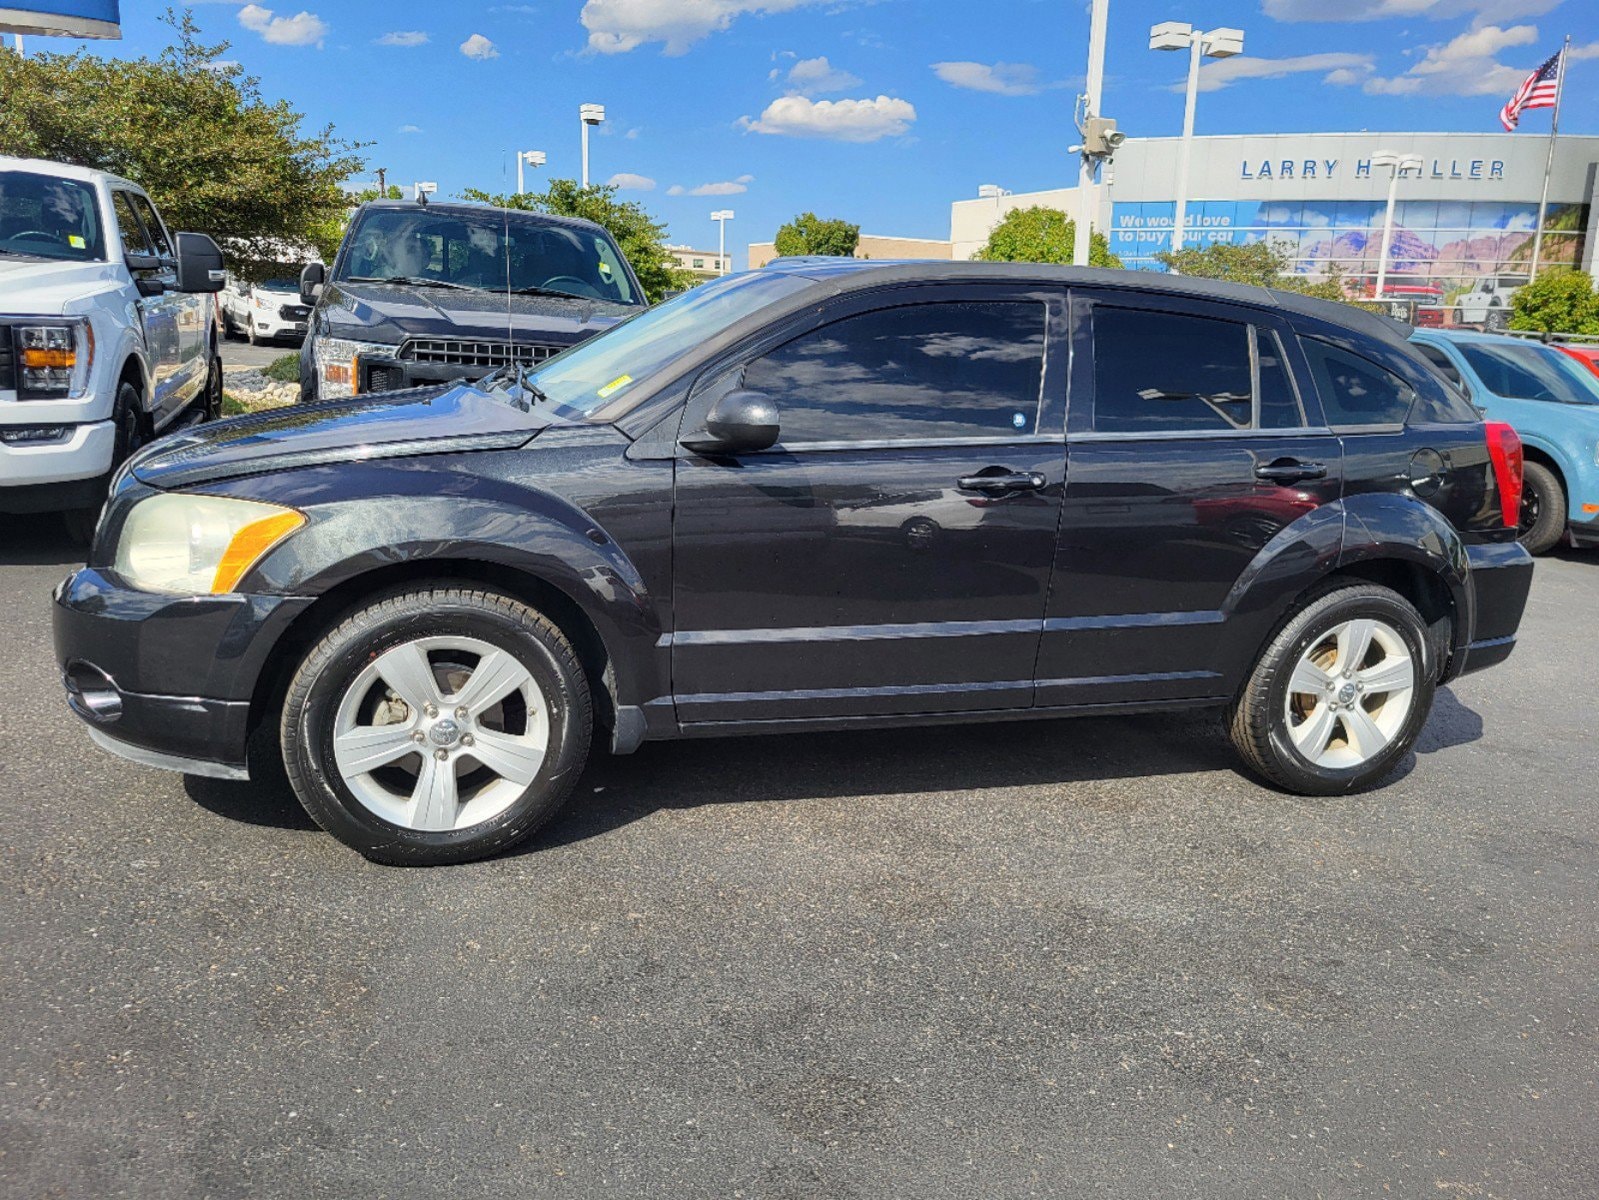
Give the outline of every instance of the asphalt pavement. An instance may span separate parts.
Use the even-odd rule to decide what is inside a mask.
[[[263,368],[287,354],[298,354],[300,349],[299,342],[282,341],[267,342],[254,347],[243,339],[229,338],[222,344],[221,354],[225,370],[250,367]]]
[[[0,848],[0,1194],[9,1197],[1023,1197],[1567,1197],[1599,1196],[1599,825],[1594,728],[1596,555],[1542,561],[1520,647],[1508,664],[1444,690],[1417,753],[1385,790],[1342,800],[1290,798],[1240,774],[1213,718],[1167,716],[664,744],[593,765],[567,811],[524,852],[468,867],[408,871],[369,865],[314,829],[289,795],[262,786],[189,780],[127,765],[93,749],[62,703],[50,651],[48,594],[73,557],[47,522],[0,526],[0,605],[8,620],[0,683],[0,791],[8,808]]]

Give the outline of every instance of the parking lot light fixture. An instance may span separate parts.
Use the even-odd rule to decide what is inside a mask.
[[[1391,177],[1387,197],[1383,232],[1375,291],[1375,298],[1381,300],[1385,294],[1387,267],[1391,249],[1398,182],[1406,173],[1413,170],[1419,174],[1424,166],[1422,158],[1415,154],[1402,155],[1388,151],[1380,151],[1372,156],[1371,164],[1374,168],[1391,170]]]
[[[587,188],[590,183],[589,156],[589,135],[590,127],[602,124],[606,117],[604,105],[587,103],[580,106],[580,117],[582,128],[582,187]]]
[[[1186,220],[1186,206],[1201,57],[1224,58],[1243,53],[1244,31],[1230,27],[1221,27],[1208,31],[1197,30],[1190,23],[1169,21],[1154,25],[1150,31],[1149,49],[1166,51],[1189,50],[1190,59],[1186,85],[1186,94],[1182,136],[1180,146],[1171,252],[1182,250]]]
[[[424,181],[414,183],[414,197],[417,202],[426,204],[425,197],[436,194],[438,190],[437,182]]]
[[[729,209],[715,211],[711,215],[711,219],[719,224],[718,274],[724,276],[727,272],[727,263],[725,249],[725,239],[726,223],[734,218],[734,211]]]
[[[518,158],[517,196],[526,193],[525,178],[525,168],[529,166],[537,168],[546,164],[547,157],[545,152],[536,150],[519,151]]]

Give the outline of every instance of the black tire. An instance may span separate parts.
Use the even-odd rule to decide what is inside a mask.
[[[144,444],[144,423],[140,395],[134,384],[124,381],[119,386],[112,417],[116,431],[112,461],[108,472],[95,490],[99,498],[92,506],[62,512],[63,520],[68,537],[76,546],[88,546],[93,540],[106,489],[117,469]]]
[[[1555,548],[1565,534],[1567,522],[1567,496],[1559,477],[1543,464],[1529,460],[1524,463],[1524,483],[1519,524],[1518,540],[1531,555],[1542,555]]]
[[[305,657],[288,688],[279,726],[284,764],[295,793],[316,824],[371,860],[388,864],[421,866],[459,863],[494,855],[528,838],[564,804],[587,762],[592,726],[591,698],[582,665],[562,631],[541,613],[502,594],[441,586],[420,586],[373,602],[333,628]],[[333,750],[333,728],[341,702],[362,671],[381,654],[406,643],[428,637],[465,637],[488,643],[509,654],[532,675],[548,712],[548,744],[536,775],[523,793],[500,812],[476,825],[448,831],[421,831],[385,820],[357,798],[339,772]]]
[[[1370,787],[1385,778],[1410,751],[1431,712],[1438,672],[1425,623],[1414,607],[1398,593],[1379,585],[1357,583],[1332,587],[1314,596],[1290,617],[1261,654],[1246,685],[1229,715],[1232,741],[1248,767],[1271,782],[1296,794],[1321,796],[1347,794]],[[1375,618],[1400,636],[1416,669],[1409,712],[1386,746],[1360,765],[1334,769],[1312,762],[1295,746],[1288,728],[1289,681],[1302,656],[1328,638],[1332,630],[1356,618]]]
[[[219,354],[212,358],[207,380],[204,404],[206,422],[219,420],[223,417],[224,395],[224,382],[223,365]]]

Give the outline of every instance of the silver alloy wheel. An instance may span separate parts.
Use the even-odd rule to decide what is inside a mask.
[[[369,662],[347,689],[335,715],[333,755],[344,784],[364,807],[391,824],[422,832],[451,832],[479,825],[502,813],[532,785],[545,758],[550,730],[548,706],[534,677],[511,653],[480,639],[454,636],[425,637],[392,648]]]
[[[1316,766],[1331,769],[1350,769],[1370,761],[1400,735],[1411,712],[1418,669],[1399,631],[1379,619],[1359,618],[1340,623],[1306,650],[1293,670],[1284,704],[1289,736],[1299,753]]]

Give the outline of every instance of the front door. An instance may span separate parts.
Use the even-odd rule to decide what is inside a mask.
[[[812,316],[757,350],[707,371],[685,411],[683,433],[695,431],[714,400],[736,387],[762,392],[777,403],[781,441],[768,451],[720,458],[679,450],[674,527],[673,681],[679,720],[685,724],[1005,709],[1029,706],[1060,505],[1063,459],[1064,305],[1059,294],[1010,287],[903,291]]]
[[[1039,665],[1038,705],[1121,703],[1221,696],[1229,634],[1255,616],[1233,604],[1250,573],[1272,556],[1267,544],[1287,527],[1323,521],[1326,529],[1300,543],[1338,551],[1343,521],[1336,508],[1320,511],[1342,495],[1341,440],[1324,426],[1314,394],[1301,398],[1302,357],[1290,329],[1270,312],[1167,295],[1073,290],[1074,346],[1066,493],[1057,563]]]
[[[168,291],[164,297],[171,310],[176,333],[176,383],[172,391],[177,408],[190,404],[201,394],[208,380],[211,324],[211,297],[201,294],[186,294],[176,290],[176,251],[169,234],[150,201],[142,195],[132,194],[131,200],[159,257],[166,263],[173,264]]]
[[[161,284],[167,289],[155,295],[140,295],[137,304],[143,330],[147,359],[151,375],[153,394],[145,401],[159,429],[183,404],[182,351],[177,318],[176,273],[164,265],[133,272],[137,281]],[[134,208],[134,193],[121,189],[112,191],[113,205],[125,255],[152,258],[158,255],[157,247]]]

